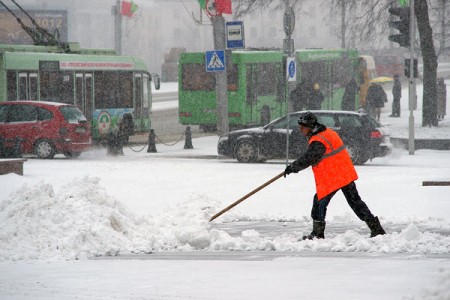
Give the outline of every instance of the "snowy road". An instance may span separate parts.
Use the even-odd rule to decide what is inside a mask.
[[[311,230],[310,212],[315,183],[310,169],[280,179],[212,222],[208,222],[210,217],[284,169],[284,162],[274,161],[262,164],[241,164],[229,159],[218,159],[216,147],[218,136],[193,139],[194,149],[184,150],[182,142],[173,146],[157,145],[158,153],[135,152],[126,147],[123,157],[108,157],[105,150],[98,149],[82,154],[79,159],[71,160],[58,156],[53,160],[29,159],[24,166],[24,176],[12,174],[0,176],[0,300],[140,299],[171,300],[187,299],[228,300],[254,299],[439,300],[450,300],[450,216],[449,187],[423,187],[422,180],[450,180],[450,151],[420,150],[413,155],[404,150],[396,149],[391,156],[374,160],[356,168],[360,177],[357,183],[361,195],[372,211],[379,216],[388,234],[370,239],[366,225],[354,216],[340,192],[333,199],[328,210],[325,240],[297,241]],[[438,128],[418,128],[418,134],[449,137],[450,122],[446,118]],[[405,131],[407,113],[396,119],[388,118],[389,109],[385,109],[382,116],[398,132]]]

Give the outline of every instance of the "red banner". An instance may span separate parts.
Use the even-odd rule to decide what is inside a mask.
[[[216,9],[218,13],[228,14],[232,14],[232,1],[230,0],[216,0]]]
[[[121,4],[121,9],[120,14],[124,16],[131,17],[132,17],[133,13],[137,11],[138,7],[133,1],[129,2],[125,1],[122,1]]]

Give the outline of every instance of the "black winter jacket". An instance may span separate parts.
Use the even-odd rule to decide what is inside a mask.
[[[308,147],[305,153],[299,158],[292,163],[292,172],[296,173],[309,167],[309,166],[317,164],[323,157],[326,151],[325,145],[320,142],[314,141]],[[312,130],[310,136],[308,136],[308,139],[317,134],[326,130],[326,126],[318,123]]]

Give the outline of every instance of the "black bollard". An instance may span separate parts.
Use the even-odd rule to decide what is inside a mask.
[[[4,146],[4,141],[3,137],[0,136],[0,158],[5,158],[7,157],[6,148]]]
[[[117,156],[122,156],[124,155],[123,148],[123,141],[120,136],[111,132],[110,132],[108,136],[108,140],[107,147],[108,147],[107,152],[108,155]]]
[[[157,151],[155,142],[156,136],[154,132],[154,129],[150,129],[150,131],[148,141],[148,146],[147,153],[157,153]]]
[[[21,138],[17,137],[16,136],[15,143],[15,144],[12,155],[13,158],[22,158],[21,146],[22,140]]]
[[[190,126],[188,126],[186,127],[185,136],[185,142],[184,149],[193,149],[192,140],[192,134]]]

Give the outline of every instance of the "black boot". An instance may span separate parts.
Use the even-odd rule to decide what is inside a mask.
[[[376,236],[378,235],[382,235],[386,234],[379,221],[378,217],[373,217],[373,218],[366,221],[366,223],[371,231],[371,235],[370,236],[371,238]]]
[[[307,236],[303,236],[302,240],[303,239],[304,240],[308,239],[311,240],[315,238],[319,239],[323,239],[324,237],[324,233],[326,222],[324,221],[313,221],[313,231]]]

